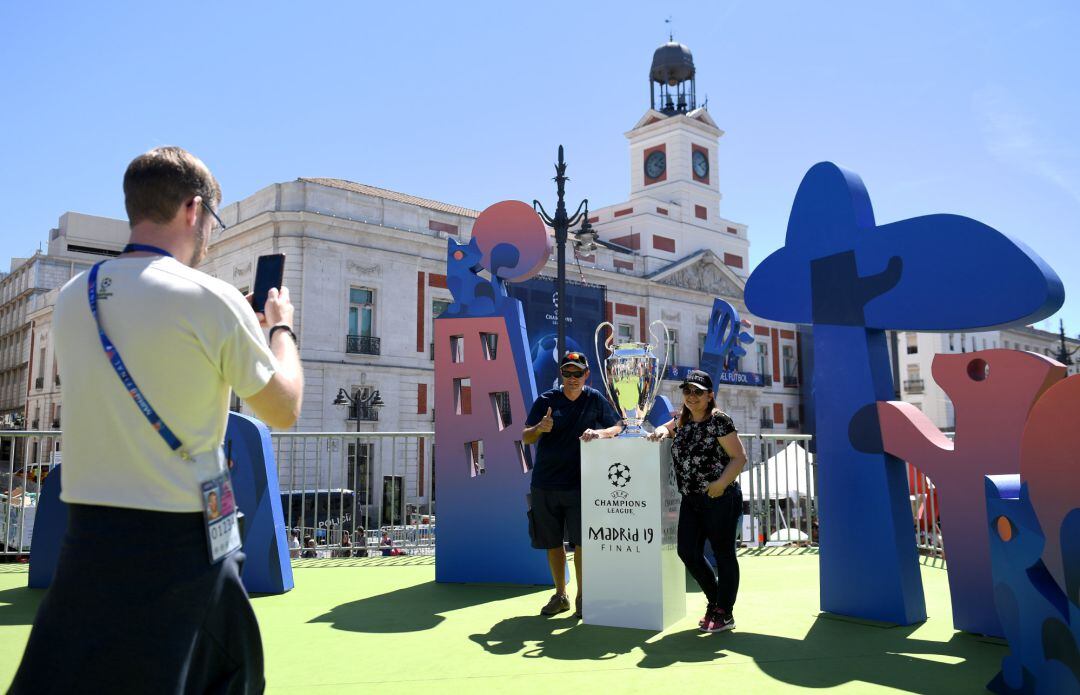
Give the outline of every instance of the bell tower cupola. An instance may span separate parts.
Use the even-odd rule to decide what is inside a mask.
[[[684,114],[696,108],[695,68],[691,52],[688,47],[673,40],[657,48],[654,54],[650,71],[650,108],[667,115]],[[659,95],[657,95],[657,85],[659,85]]]

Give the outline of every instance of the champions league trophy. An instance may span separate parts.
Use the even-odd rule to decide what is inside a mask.
[[[655,342],[651,344],[643,342],[628,342],[606,346],[610,354],[606,360],[601,357],[598,341],[601,331],[605,326],[611,329],[614,341],[615,327],[609,322],[603,322],[598,325],[594,335],[594,346],[602,380],[609,399],[618,414],[622,417],[624,428],[618,437],[644,437],[645,433],[641,426],[659,390],[661,376],[666,369],[667,349],[663,367],[658,369],[659,360],[653,352],[661,343],[652,328],[658,323],[662,328],[664,337],[668,335],[666,326],[660,319],[650,323],[649,332]]]

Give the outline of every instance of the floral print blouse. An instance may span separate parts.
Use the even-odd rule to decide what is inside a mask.
[[[676,427],[672,448],[673,466],[679,491],[684,495],[705,492],[709,484],[718,479],[730,461],[730,456],[719,443],[718,439],[736,431],[733,421],[728,415],[722,412],[715,412],[701,422],[689,421],[681,427]]]

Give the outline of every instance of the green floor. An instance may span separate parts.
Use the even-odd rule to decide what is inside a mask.
[[[729,688],[741,694],[831,688],[839,692],[900,691],[930,693],[980,692],[995,673],[1006,648],[951,629],[946,573],[937,567],[922,567],[930,620],[915,627],[878,627],[817,615],[817,556],[803,550],[741,555],[742,583],[736,614],[738,629],[731,633],[700,635],[695,626],[704,602],[689,584],[687,617],[664,633],[586,626],[570,617],[542,618],[536,614],[551,590],[533,587],[435,584],[432,558],[299,561],[296,565],[296,589],[286,595],[255,597],[254,604],[262,627],[269,693],[322,692],[502,693],[557,692],[702,692],[703,688]],[[0,684],[11,682],[41,593],[25,589],[25,566],[0,565]]]

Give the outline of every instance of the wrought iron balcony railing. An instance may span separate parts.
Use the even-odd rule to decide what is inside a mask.
[[[350,406],[348,418],[349,420],[372,421],[378,421],[378,408],[361,405],[359,406]]]
[[[790,420],[790,419],[786,421],[786,427],[789,429],[798,429],[800,425],[799,420]]]
[[[369,336],[347,335],[346,353],[374,355],[380,355],[380,338]]]
[[[35,380],[35,390],[42,390],[44,386],[44,377],[37,377]]]
[[[760,421],[760,425],[761,429],[772,429],[774,426],[774,422],[770,419],[762,418]]]
[[[909,379],[904,381],[904,390],[909,393],[924,393],[924,380],[920,379]]]
[[[798,378],[795,376],[783,376],[783,385],[786,387],[798,387]]]

